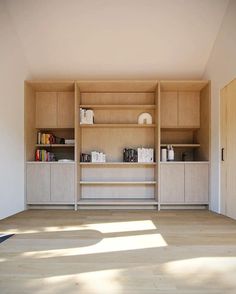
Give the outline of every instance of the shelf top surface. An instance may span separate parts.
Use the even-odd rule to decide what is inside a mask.
[[[143,105],[128,104],[130,105],[126,104],[119,105],[111,104],[107,105],[99,104],[84,104],[79,106],[82,108],[86,108],[101,109],[101,110],[108,109],[155,109],[156,105],[154,104],[141,104]]]
[[[209,161],[164,161],[166,162],[162,161],[159,163],[164,164],[209,164]]]
[[[160,82],[160,87],[161,91],[201,91],[203,88],[209,84],[209,81],[207,80],[163,80],[161,81]]]
[[[29,86],[34,90],[38,92],[73,92],[75,87],[74,81],[72,80],[56,81],[58,80],[53,81],[47,80],[49,81],[33,80],[28,80],[30,81],[25,81],[25,85],[28,86]]]
[[[73,147],[76,145],[74,144],[37,144],[34,146],[41,147],[63,147],[61,148],[66,147]]]
[[[117,128],[121,127],[121,128],[125,127],[142,128],[152,128],[156,126],[155,124],[124,124],[126,123],[122,124],[123,123],[116,124],[112,124],[113,123],[109,124],[80,124],[80,127],[85,128],[94,128],[111,127]]]
[[[80,184],[85,185],[151,185],[156,184],[156,181],[80,181]]]
[[[200,147],[200,144],[196,143],[197,144],[191,143],[182,144],[168,143],[163,143],[162,142],[161,147],[165,147],[169,145],[173,146],[174,147]]]
[[[158,84],[158,80],[110,80],[108,81],[102,80],[98,81],[77,81],[78,88],[81,93],[91,93],[95,92],[99,93],[113,93],[115,92],[120,93],[124,92],[125,93],[131,92],[133,93],[137,93],[141,92],[142,93],[155,92],[157,88]]]

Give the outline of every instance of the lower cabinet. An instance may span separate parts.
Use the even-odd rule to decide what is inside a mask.
[[[209,172],[208,163],[193,163],[189,164],[185,164],[185,202],[190,203],[208,203],[209,198],[208,196],[209,192],[208,175]]]
[[[74,202],[75,188],[74,190],[75,183],[74,163],[27,163],[27,170],[26,174],[27,188],[27,204],[73,204]]]
[[[170,163],[166,164],[162,164],[161,167],[161,180],[160,184],[161,198],[161,202],[164,203],[183,203],[184,201],[184,164],[181,164]]]
[[[27,183],[26,187],[27,195],[27,203],[39,203],[50,202],[50,164],[48,163],[38,163],[40,164],[34,163],[27,163],[26,179]]]
[[[72,164],[66,164],[56,163],[51,165],[51,201],[56,202],[74,202],[74,165]]]
[[[161,204],[207,204],[208,202],[209,187],[208,178],[209,166],[208,162],[200,162],[192,163],[161,163],[160,174],[160,200]]]

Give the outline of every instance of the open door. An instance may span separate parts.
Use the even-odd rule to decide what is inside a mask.
[[[221,100],[220,107],[221,105],[220,118],[220,129],[221,155],[220,153],[221,161],[221,212],[227,216],[236,219],[236,80],[234,80],[221,90]]]

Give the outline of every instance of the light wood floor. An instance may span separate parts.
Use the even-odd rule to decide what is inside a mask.
[[[143,293],[186,294],[199,293],[203,294],[236,293],[236,222],[228,218],[205,211],[101,211],[96,211],[30,210],[0,221],[0,232],[17,234],[0,245],[0,293],[29,293],[34,294],[49,293],[110,294]]]

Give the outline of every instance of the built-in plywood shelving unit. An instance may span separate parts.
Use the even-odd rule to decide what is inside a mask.
[[[25,147],[26,169],[26,195],[27,203],[31,205],[74,205],[74,209],[93,207],[156,208],[161,209],[162,205],[206,205],[208,201],[208,181],[210,152],[210,85],[209,81],[164,81],[160,80],[136,81],[71,81],[25,81]],[[154,149],[154,162],[123,162],[123,148],[145,147]],[[75,144],[37,144],[37,132],[52,133],[56,137],[75,140]],[[34,162],[36,149],[45,150],[55,153],[57,159],[69,159],[73,162]],[[80,162],[81,153],[90,153],[97,150],[106,154],[106,162]],[[80,108],[94,110],[94,124],[80,124]],[[175,161],[162,163],[161,158],[161,148],[165,148],[171,144],[175,152]],[[152,117],[152,124],[138,124],[138,116],[144,112],[148,112]],[[181,161],[184,157],[186,162]]]

